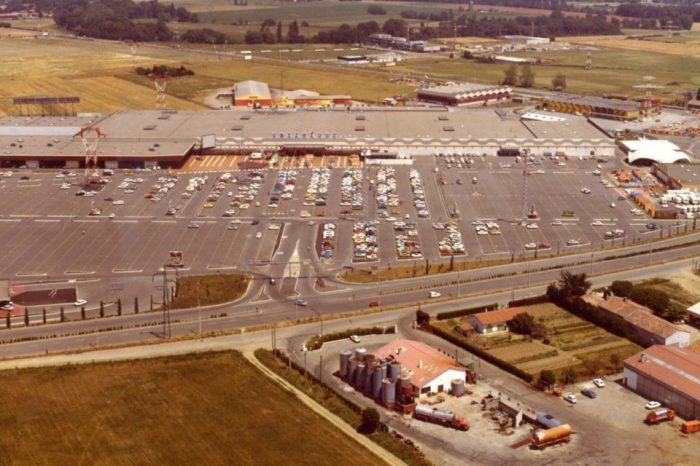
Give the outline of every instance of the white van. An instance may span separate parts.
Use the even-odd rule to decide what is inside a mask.
[[[256,159],[254,160],[262,159],[262,155],[264,155],[260,152],[252,152],[250,156],[251,159]]]

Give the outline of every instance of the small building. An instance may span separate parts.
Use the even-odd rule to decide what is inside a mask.
[[[459,367],[453,358],[421,342],[405,339],[397,339],[377,350],[374,354],[375,360],[385,360],[389,359],[399,362],[403,371],[409,375],[412,384],[420,395],[445,392],[449,391],[453,380],[458,379],[466,381],[466,372],[464,368]]]
[[[519,307],[514,307],[505,309],[483,312],[468,316],[468,320],[472,327],[475,328],[478,333],[485,334],[508,330],[508,323],[517,315],[526,311],[526,309]]]
[[[338,61],[343,64],[364,64],[369,63],[367,56],[363,55],[340,55],[336,57]]]
[[[351,95],[321,95],[317,92],[303,89],[283,92],[279,97],[274,100],[274,105],[285,107],[320,107],[345,106],[353,104]]]
[[[686,349],[655,345],[625,360],[623,366],[624,384],[630,389],[645,397],[659,402],[675,411],[677,415],[687,420],[700,419],[700,355]]]
[[[482,105],[488,103],[506,101],[510,99],[511,93],[511,88],[507,86],[482,85],[469,83],[462,83],[464,84],[449,85],[424,88],[418,91],[417,96],[418,100],[426,102],[452,106]]]
[[[233,90],[233,102],[234,106],[243,107],[253,107],[257,108],[262,107],[268,107],[272,106],[273,102],[268,84],[263,82],[249,80],[236,83]]]
[[[543,45],[548,44],[552,41],[548,38],[542,37],[527,36],[519,35],[507,35],[502,38],[511,42],[526,45]]]
[[[689,319],[688,323],[693,326],[700,328],[700,302],[699,302],[687,308]]]
[[[700,99],[693,99],[689,101],[688,100],[687,108],[688,106],[688,110],[700,110]]]
[[[654,315],[650,309],[628,299],[612,295],[605,299],[597,294],[589,294],[583,297],[584,301],[602,310],[619,317],[626,321],[630,329],[635,332],[638,337],[649,344],[676,346],[682,348],[689,346],[690,342],[690,333],[679,329],[672,324],[661,318]]]

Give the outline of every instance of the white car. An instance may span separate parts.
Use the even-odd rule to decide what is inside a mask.
[[[600,388],[604,388],[605,386],[605,382],[601,379],[597,378],[593,380],[593,384],[597,387]]]
[[[351,335],[349,338],[352,342],[357,343],[358,343],[362,340],[361,339],[358,335]]]
[[[587,194],[591,194],[592,191],[588,188],[582,188],[581,191],[582,193]]]
[[[262,238],[263,235],[262,232],[257,232],[255,236],[256,239],[258,239]]]
[[[539,228],[537,223],[528,223],[527,225],[526,223],[526,228],[529,229],[537,229]]]
[[[648,401],[650,402],[646,403],[645,408],[649,410],[656,409],[660,407],[661,407],[661,403],[660,403],[656,401]]]
[[[537,249],[537,244],[535,243],[528,243],[524,245],[524,248],[527,250],[532,250]]]
[[[563,224],[563,222],[559,220],[554,220],[556,221],[552,221],[551,225],[554,226],[562,226]]]
[[[611,208],[615,208],[616,206],[617,205],[613,202],[612,201],[609,205]]]
[[[0,310],[8,311],[12,311],[14,308],[14,306],[12,302],[4,302],[6,303],[1,306],[0,305]]]
[[[429,293],[429,298],[437,298],[441,296],[441,292],[431,291]]]
[[[79,307],[77,306],[82,306],[86,304],[87,304],[87,300],[83,299],[78,299],[75,303],[74,301],[74,306]]]
[[[572,404],[576,404],[577,403],[577,399],[576,395],[572,394],[567,394],[563,397],[564,399],[564,400]]]

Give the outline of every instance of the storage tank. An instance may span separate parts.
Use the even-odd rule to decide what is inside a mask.
[[[372,390],[373,374],[377,367],[377,363],[370,363],[366,361],[365,363],[366,367],[365,374],[365,380],[363,384],[365,394],[366,393],[371,393]]]
[[[355,373],[355,383],[354,385],[357,390],[361,391],[364,387],[365,380],[366,374],[366,367],[364,362],[360,362]]]
[[[539,448],[563,441],[567,441],[569,439],[571,432],[571,427],[567,423],[556,427],[544,430],[538,430],[533,433],[532,438],[534,445]]]
[[[357,348],[355,351],[355,356],[358,360],[359,361],[364,361],[367,352],[366,348]]]
[[[397,380],[400,374],[401,370],[401,363],[395,361],[390,364],[388,374],[388,378],[390,378],[394,383]]]
[[[347,371],[348,361],[352,355],[352,351],[348,350],[344,350],[339,353],[340,359],[340,361],[339,376],[344,379]]]
[[[348,360],[345,377],[345,380],[352,385],[354,382],[355,373],[357,368],[358,363],[356,359],[352,358]]]
[[[451,381],[451,394],[454,396],[459,397],[464,395],[465,391],[465,384],[464,380],[460,379],[455,379]]]
[[[378,399],[381,397],[382,381],[385,377],[386,371],[385,366],[379,366],[374,369],[372,376],[372,384],[371,395],[374,399]]]
[[[536,421],[545,427],[549,428],[553,428],[562,424],[551,415],[543,412],[538,412],[536,415]]]
[[[395,399],[396,383],[389,378],[385,378],[382,382],[382,403],[387,406],[393,406],[395,403]]]

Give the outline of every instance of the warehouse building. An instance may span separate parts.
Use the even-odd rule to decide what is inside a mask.
[[[700,419],[700,355],[686,349],[655,345],[625,360],[623,372],[624,377],[623,382],[630,389],[649,399],[657,401],[668,407],[672,408],[681,418],[688,420]]]
[[[679,329],[667,321],[654,315],[650,309],[628,299],[611,295],[606,298],[594,293],[582,297],[584,301],[600,309],[625,320],[631,330],[641,339],[649,344],[672,346],[683,348],[690,345],[690,333]]]
[[[127,111],[110,114],[92,114],[73,117],[0,117],[0,162],[6,166],[57,167],[78,166],[84,158],[84,148],[78,135],[83,127],[98,127],[103,135],[99,143],[98,154],[101,166],[108,164],[108,168],[169,167],[182,165],[190,154],[200,151],[202,137],[208,136],[214,147],[204,146],[207,154],[247,154],[253,152],[268,151],[294,155],[319,154],[337,155],[358,154],[370,158],[408,158],[441,154],[481,156],[493,156],[507,150],[509,154],[517,155],[526,150],[533,154],[562,152],[570,156],[587,156],[612,157],[615,150],[614,141],[582,118],[570,117],[565,121],[548,122],[524,120],[488,109],[455,110],[414,108],[390,108],[383,107],[350,111],[332,108],[320,110],[289,109],[210,111]]]
[[[624,121],[638,120],[647,116],[660,113],[661,107],[661,103],[659,99],[651,100],[645,100],[641,102],[586,96],[578,96],[561,95],[557,96],[544,96],[539,105],[539,109],[585,116],[593,118],[601,118]]]
[[[674,163],[654,163],[652,166],[652,173],[662,182],[671,189],[681,189],[700,190],[700,164]]]
[[[424,88],[418,91],[417,96],[418,100],[425,102],[451,106],[482,105],[490,103],[496,103],[510,100],[511,88],[507,86],[495,86],[464,83],[462,84],[449,85]]]

